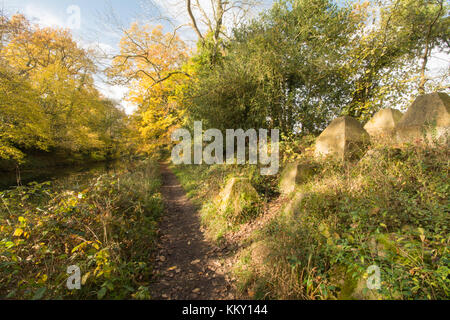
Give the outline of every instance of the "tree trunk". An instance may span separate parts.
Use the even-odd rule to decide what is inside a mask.
[[[420,81],[418,90],[421,95],[426,93],[425,91],[425,87],[426,83],[428,80],[426,77],[426,69],[428,62],[429,57],[431,53],[431,49],[430,47],[433,28],[442,14],[443,10],[443,1],[440,1],[440,8],[437,15],[434,20],[433,20],[429,26],[428,32],[426,38],[425,50],[424,54],[422,58],[422,63]]]

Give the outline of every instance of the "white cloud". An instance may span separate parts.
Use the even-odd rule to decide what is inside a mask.
[[[50,11],[38,5],[32,4],[26,4],[21,11],[30,21],[37,24],[41,27],[52,27],[65,28],[69,27],[68,20],[69,15],[60,17],[54,14]],[[137,107],[131,103],[125,100],[126,96],[128,92],[128,88],[124,86],[116,86],[107,84],[102,80],[102,76],[99,74],[94,76],[96,86],[102,95],[112,100],[119,102],[120,104],[125,110],[127,114],[131,114],[135,111]],[[87,41],[80,37],[76,37],[76,40],[80,47],[86,49],[94,49],[102,56],[104,54],[105,58],[99,57],[101,63],[108,63],[110,58],[106,58],[114,53],[117,49],[108,43],[97,41]]]
[[[100,55],[104,56],[104,60],[106,60],[112,55],[116,53],[117,49],[118,48],[115,48],[111,45],[107,43],[103,42],[91,41],[93,42],[87,42],[80,38],[77,42],[80,47],[86,50],[93,50],[97,52]]]
[[[432,53],[432,54],[428,64],[430,72],[434,73],[438,73],[449,68],[450,64],[450,54],[447,53],[443,51],[436,51]]]
[[[197,36],[191,26],[191,21],[186,8],[186,4],[184,0],[141,0],[141,6],[145,16],[153,16],[157,20],[161,17],[160,21],[170,20],[174,27],[185,26],[185,28],[180,29],[178,32],[183,39],[187,41],[197,41]],[[204,15],[213,23],[214,12],[212,0],[194,0],[192,3],[192,11],[201,32],[205,34],[208,30],[208,22]],[[248,12],[244,16],[240,10],[236,8],[227,11],[224,22],[224,27],[229,30],[241,21],[242,18],[250,19],[263,10],[269,8],[268,1],[262,1],[261,4],[255,6]],[[239,5],[240,1],[233,1]],[[197,2],[201,8],[201,11],[198,7]]]
[[[129,89],[125,86],[115,85],[111,85],[104,83],[99,83],[97,86],[99,91],[106,97],[112,100],[120,102],[120,105],[122,105],[128,115],[131,115],[137,108],[137,106],[125,100],[127,94]]]
[[[450,71],[450,54],[446,53],[443,51],[433,51],[427,66],[428,71],[427,73],[427,77],[430,78],[433,85],[437,85],[442,88],[450,86],[450,79],[448,75]]]
[[[33,4],[27,4],[24,9],[24,15],[28,17],[32,21],[38,24],[43,27],[58,27],[62,28],[66,27],[66,21],[58,17],[46,10]]]

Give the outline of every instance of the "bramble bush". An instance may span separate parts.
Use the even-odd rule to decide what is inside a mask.
[[[238,281],[236,286],[243,296],[258,299],[447,299],[450,294],[449,209],[449,153],[447,145],[435,143],[411,145],[400,148],[374,144],[360,161],[342,163],[333,159],[312,160],[310,138],[296,145],[296,150],[302,150],[299,156],[294,149],[286,159],[313,163],[316,168],[315,175],[301,185],[286,199],[285,203],[265,225],[249,234],[241,250],[237,254],[233,272]],[[277,177],[269,178],[258,176],[256,166],[180,166],[175,168],[183,185],[200,205],[203,222],[213,239],[222,240],[227,233],[236,231],[239,227],[226,227],[231,223],[218,213],[213,201],[230,176],[240,176],[249,177],[252,184],[260,194],[262,201],[272,201],[277,195],[276,185]],[[381,290],[368,290],[366,283],[368,266],[377,265],[381,272]]]
[[[0,192],[0,297],[8,299],[149,299],[149,287],[152,273],[151,256],[154,249],[157,232],[157,222],[162,210],[162,203],[159,191],[160,183],[157,165],[149,160],[138,164],[114,174],[105,174],[89,180],[81,189],[69,180],[69,186],[56,182],[39,184],[35,183],[9,190]],[[82,281],[81,290],[68,290],[66,283],[69,276],[66,268],[76,264],[81,270]]]
[[[321,169],[312,180],[299,186],[291,196],[292,200],[272,221],[254,235],[254,242],[259,248],[252,247],[253,252],[264,251],[263,259],[249,259],[249,252],[243,251],[236,272],[241,278],[241,290],[255,291],[257,297],[289,299],[448,299],[450,294],[449,209],[449,155],[447,145],[428,145],[420,144],[397,148],[384,146],[373,148],[359,162],[343,164],[329,159],[316,163]],[[366,285],[368,266],[377,265],[381,271],[381,290],[369,290]]]
[[[251,165],[177,165],[172,168],[189,196],[199,208],[202,224],[206,226],[207,232],[210,238],[216,241],[221,241],[224,235],[232,230],[236,231],[245,223],[255,219],[262,212],[263,204],[279,195],[277,181],[277,176],[261,176],[258,166]],[[238,217],[234,217],[232,213],[227,211],[221,213],[218,206],[220,198],[220,194],[229,179],[234,177],[239,177],[248,178],[251,185],[253,186],[260,196],[258,200],[248,198],[248,195],[242,194],[238,202],[243,208]]]

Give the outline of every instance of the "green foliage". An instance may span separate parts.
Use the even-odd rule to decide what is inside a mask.
[[[331,0],[291,0],[275,2],[272,8],[257,18],[236,29],[232,38],[222,44],[219,62],[213,65],[208,62],[208,49],[203,47],[191,60],[195,73],[185,91],[185,102],[191,122],[202,119],[206,126],[223,130],[230,128],[279,128],[285,136],[296,134],[307,135],[320,133],[333,118],[345,114],[366,121],[381,108],[390,105],[406,106],[412,96],[416,94],[421,71],[418,66],[427,62],[432,51],[437,49],[448,50],[448,5],[444,3],[440,12],[440,1],[381,1],[341,4]],[[429,87],[442,89],[442,85],[430,83]]]
[[[254,271],[254,279],[265,279],[267,285],[265,289],[266,295],[275,298],[334,299],[447,299],[450,288],[448,263],[450,258],[448,233],[450,226],[448,211],[449,205],[448,148],[444,145],[429,146],[411,146],[401,149],[382,147],[375,149],[375,155],[367,156],[356,164],[345,164],[321,163],[321,170],[313,180],[300,186],[298,190],[301,201],[294,202],[296,207],[282,211],[261,231],[254,235],[255,241],[263,241],[269,252],[268,257],[263,264],[251,260],[246,267]],[[366,289],[367,270],[372,264],[381,268],[381,289],[371,291]]]
[[[448,6],[445,1],[391,0],[374,1],[371,5],[367,2],[362,6],[356,6],[355,13],[360,16],[366,28],[361,30],[352,40],[343,67],[345,73],[352,75],[349,79],[352,83],[351,102],[345,106],[343,113],[366,121],[378,110],[389,105],[395,105],[402,107],[411,102],[405,96],[410,97],[415,94],[421,80],[419,64],[424,72],[432,50],[448,50],[448,31],[448,20],[447,16]],[[434,89],[442,89],[436,82]],[[440,4],[444,5],[441,10]],[[373,19],[373,23],[368,22]]]
[[[200,210],[202,223],[203,225],[208,226],[208,232],[211,238],[217,240],[221,240],[225,233],[230,229],[230,225],[223,214],[218,214],[218,209],[214,202],[214,198],[219,194],[224,183],[229,175],[232,175],[235,169],[231,166],[219,165],[214,166],[198,165],[179,165],[171,167],[173,170],[187,194]]]
[[[226,233],[232,230],[238,230],[242,224],[253,220],[262,213],[264,203],[278,195],[276,177],[261,176],[257,166],[241,166],[219,165],[208,166],[206,165],[179,165],[173,167],[173,169],[189,197],[197,204],[200,209],[202,222],[208,228],[208,233],[212,239],[220,241]],[[237,202],[229,206],[225,212],[220,211],[220,203],[221,199],[219,195],[229,179],[235,177],[248,178],[251,185],[255,188],[259,195],[258,200],[253,193],[246,193],[244,189],[241,194],[236,196]],[[241,209],[236,211],[236,207]]]
[[[32,147],[45,150],[48,145],[50,137],[50,129],[44,113],[37,103],[35,98],[38,93],[32,89],[28,82],[22,81],[19,77],[9,70],[0,66],[0,159],[14,159],[21,160],[25,156],[18,146],[27,147]]]
[[[129,170],[114,174],[107,174],[94,178],[86,183],[82,188],[51,183],[35,184],[0,192],[0,296],[4,298],[23,299],[138,299],[149,298],[148,289],[152,274],[151,255],[155,248],[157,222],[162,210],[161,196],[158,192],[160,183],[156,164],[150,162],[144,162],[133,167],[130,163]],[[82,284],[81,290],[70,291],[66,288],[67,266],[76,265],[81,268]],[[68,181],[76,185],[75,181]]]
[[[244,129],[257,127],[280,128],[284,134],[300,128],[307,132],[317,132],[323,124],[339,111],[346,98],[341,92],[346,90],[345,80],[339,71],[341,63],[342,49],[355,28],[348,8],[340,8],[328,1],[317,0],[312,5],[310,1],[296,1],[295,4],[279,3],[259,19],[242,28],[235,31],[234,38],[226,44],[220,64],[200,73],[189,88],[187,106],[193,119],[202,119],[207,122],[206,126],[222,129],[239,127]]]
[[[94,75],[97,70],[94,65],[94,53],[79,47],[68,31],[34,26],[22,15],[15,15],[10,18],[0,16],[0,26],[2,33],[0,48],[0,160],[10,159],[22,163],[27,160],[25,156],[37,150],[46,151],[53,154],[64,154],[68,159],[73,156],[97,160],[103,160],[117,157],[123,149],[118,144],[123,142],[127,121],[125,113],[116,107],[116,103],[105,99],[94,86]]]

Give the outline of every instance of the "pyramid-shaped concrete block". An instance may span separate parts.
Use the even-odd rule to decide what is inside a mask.
[[[410,107],[397,125],[396,132],[397,141],[401,143],[412,142],[421,139],[425,136],[429,139],[434,136],[439,139],[448,135],[450,126],[450,98],[448,94],[444,93],[433,93],[419,96]]]
[[[356,119],[348,116],[344,116],[336,119],[332,122],[316,140],[316,144],[315,155],[319,157],[323,156],[332,155],[341,160],[357,157],[364,153],[366,146],[370,141],[370,137],[368,133]]]
[[[237,216],[244,210],[243,206],[256,203],[259,201],[259,197],[258,193],[251,184],[249,178],[232,177],[227,183],[224,189],[218,196],[216,200],[218,204],[219,210],[223,213],[229,210],[230,218]]]
[[[390,137],[395,133],[395,129],[398,123],[404,115],[400,111],[395,109],[387,108],[388,109],[383,109],[377,112],[372,118],[363,128],[368,132],[371,137],[379,137],[383,136]]]
[[[290,163],[285,166],[281,174],[279,188],[282,194],[289,194],[295,190],[296,186],[306,182],[315,174],[317,168],[318,167],[311,163],[296,162]]]

